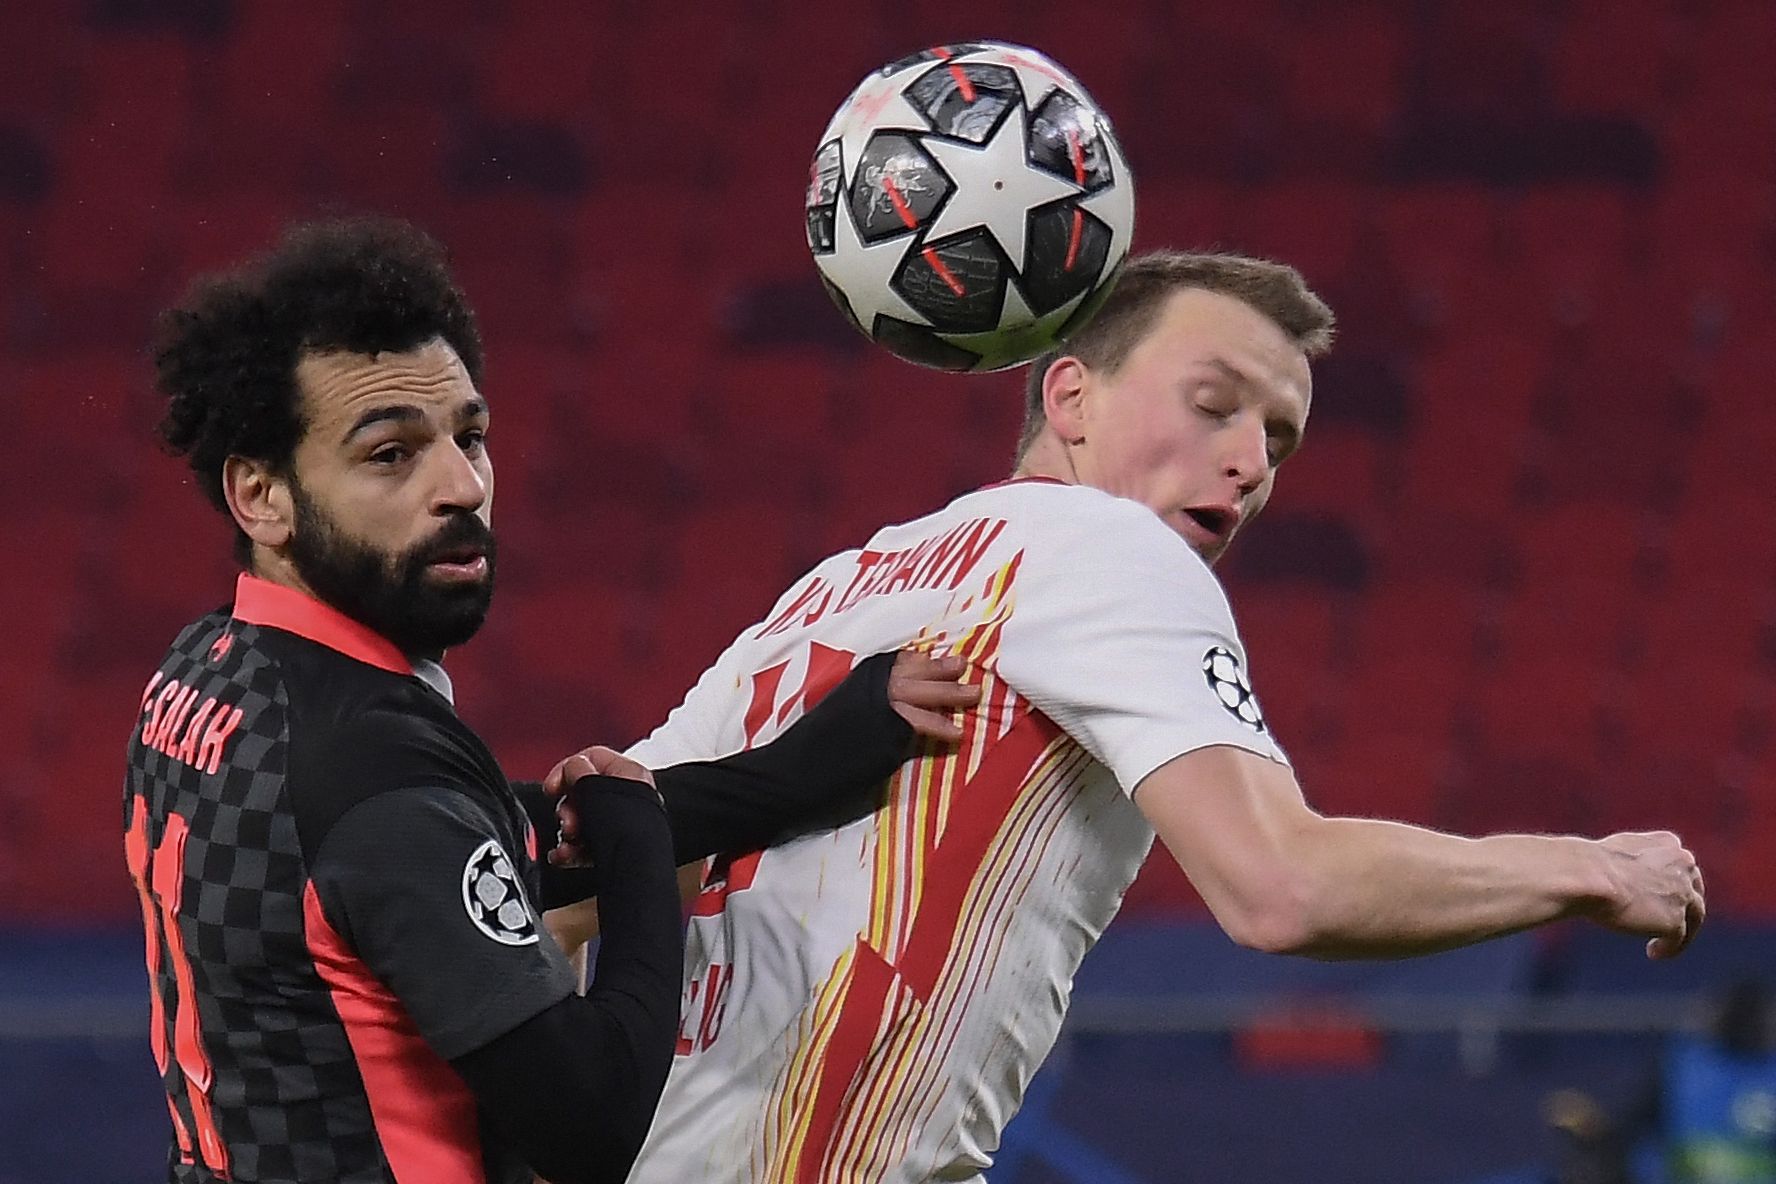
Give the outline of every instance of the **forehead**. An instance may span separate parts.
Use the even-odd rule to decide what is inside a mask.
[[[1311,396],[1311,372],[1305,355],[1274,321],[1239,299],[1221,293],[1192,288],[1175,291],[1168,296],[1152,328],[1131,353],[1130,362],[1173,368],[1192,365],[1212,365],[1215,360],[1228,364],[1275,395],[1297,398],[1304,409]]]
[[[296,381],[310,426],[320,430],[350,421],[373,407],[388,404],[413,405],[424,411],[454,411],[463,402],[479,394],[455,350],[438,338],[408,351],[370,355],[343,351],[303,352],[296,367]]]

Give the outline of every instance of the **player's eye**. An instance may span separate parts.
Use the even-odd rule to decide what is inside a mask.
[[[457,442],[460,449],[467,455],[473,456],[478,454],[485,448],[487,436],[486,429],[470,429],[458,435]]]
[[[396,465],[407,459],[411,455],[411,451],[406,445],[392,442],[378,447],[370,453],[368,459],[371,464],[388,467]]]
[[[1214,420],[1223,421],[1232,417],[1239,410],[1237,401],[1218,395],[1213,392],[1206,392],[1197,398],[1195,405],[1198,411]]]

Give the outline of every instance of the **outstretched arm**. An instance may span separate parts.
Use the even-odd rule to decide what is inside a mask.
[[[1460,946],[1571,916],[1584,917],[1620,931],[1647,937],[1649,957],[1671,957],[1682,951],[1704,919],[1703,886],[1695,860],[1672,833],[1618,834],[1598,841],[1571,836],[1512,835],[1466,838],[1395,822],[1322,816],[1308,807],[1288,766],[1230,746],[1210,746],[1176,757],[1141,780],[1133,798],[1231,937],[1252,948],[1331,959],[1405,957]]]

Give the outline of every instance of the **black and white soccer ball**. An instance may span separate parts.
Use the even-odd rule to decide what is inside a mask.
[[[925,50],[889,64],[866,78],[832,118],[813,160],[806,203],[808,241],[828,291],[856,327],[903,359],[950,371],[1000,369],[1026,362],[1052,347],[1094,312],[1128,252],[1133,228],[1133,179],[1108,120],[1076,80],[1038,51],[1004,43],[970,42]]]

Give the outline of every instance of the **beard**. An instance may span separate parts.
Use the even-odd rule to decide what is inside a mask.
[[[352,535],[296,482],[291,485],[296,527],[288,545],[288,555],[298,574],[318,598],[379,634],[409,656],[433,658],[473,637],[486,619],[494,589],[496,547],[491,529],[468,511],[456,511],[433,537],[400,553],[384,551]],[[428,576],[428,566],[442,557],[468,547],[484,553],[488,569],[483,579],[473,582],[441,582]]]

